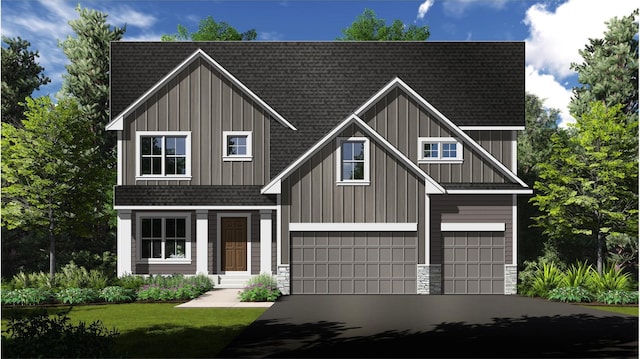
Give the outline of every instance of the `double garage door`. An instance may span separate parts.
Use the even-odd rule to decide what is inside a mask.
[[[418,255],[417,232],[291,232],[292,275],[291,280],[292,294],[416,294],[416,276]],[[442,289],[444,294],[504,294],[505,232],[470,232],[442,232],[444,256]]]
[[[291,278],[292,294],[416,294],[416,266],[418,258],[417,237],[416,232],[291,232],[292,274]]]

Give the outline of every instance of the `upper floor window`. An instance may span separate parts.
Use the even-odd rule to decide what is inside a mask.
[[[146,179],[155,177],[165,179],[168,177],[184,178],[190,176],[190,132],[138,132],[137,151],[137,177]]]
[[[422,137],[418,139],[418,162],[423,163],[435,162],[456,163],[462,162],[463,158],[463,147],[461,143],[454,138],[428,138]]]
[[[252,133],[249,131],[223,131],[223,161],[252,161]]]
[[[349,138],[338,138],[337,159],[337,180],[338,184],[369,184],[369,139],[362,137],[353,137]]]

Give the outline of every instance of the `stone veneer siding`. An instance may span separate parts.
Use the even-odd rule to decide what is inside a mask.
[[[441,265],[433,265],[417,264],[417,294],[442,294],[442,280]]]
[[[517,265],[505,265],[505,290],[504,295],[513,295],[517,294]]]
[[[276,277],[277,279],[278,288],[283,295],[290,295],[290,265],[278,265]]]

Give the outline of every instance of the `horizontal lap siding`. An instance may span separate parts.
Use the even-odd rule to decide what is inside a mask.
[[[431,263],[436,264],[442,264],[443,246],[443,236],[440,230],[440,223],[505,223],[505,263],[512,263],[513,236],[512,195],[430,195],[430,201],[431,213],[430,217],[431,227],[431,245],[430,249],[431,255]]]
[[[123,151],[125,158],[123,166],[124,185],[262,185],[270,180],[270,115],[211,66],[202,60],[197,60],[162,87],[125,119]],[[192,181],[156,181],[136,180],[136,131],[191,131],[191,163]],[[222,162],[222,151],[223,131],[252,131],[253,161]]]
[[[391,154],[370,138],[370,185],[362,186],[336,185],[336,157],[337,141],[333,140],[289,176],[282,181],[282,238],[289,238],[288,223],[295,222],[310,223],[418,223],[418,238],[424,238],[424,182]],[[364,136],[354,124],[341,133],[338,137]],[[282,262],[288,264],[288,244],[284,240],[282,248]],[[419,260],[424,260],[422,253]]]
[[[396,88],[374,105],[362,116],[363,120],[389,141],[412,161],[417,164],[418,154],[418,137],[454,137],[453,132],[399,88]],[[464,143],[463,164],[418,164],[422,169],[436,181],[444,183],[504,183],[506,178],[467,144]],[[497,135],[487,140],[483,140],[482,145],[500,161],[508,165],[511,163],[510,141],[507,146],[499,144],[502,135]]]

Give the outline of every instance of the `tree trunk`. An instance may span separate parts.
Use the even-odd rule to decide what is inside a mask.
[[[49,251],[50,261],[50,281],[53,286],[55,280],[56,264],[56,255],[55,244],[56,246],[55,240],[56,242],[54,231],[54,223],[53,212],[52,208],[49,208],[49,231],[50,247]]]
[[[604,237],[603,239],[604,234],[602,232],[598,231],[597,231],[596,235],[597,251],[597,268],[598,274],[602,274],[603,269],[604,255]]]

